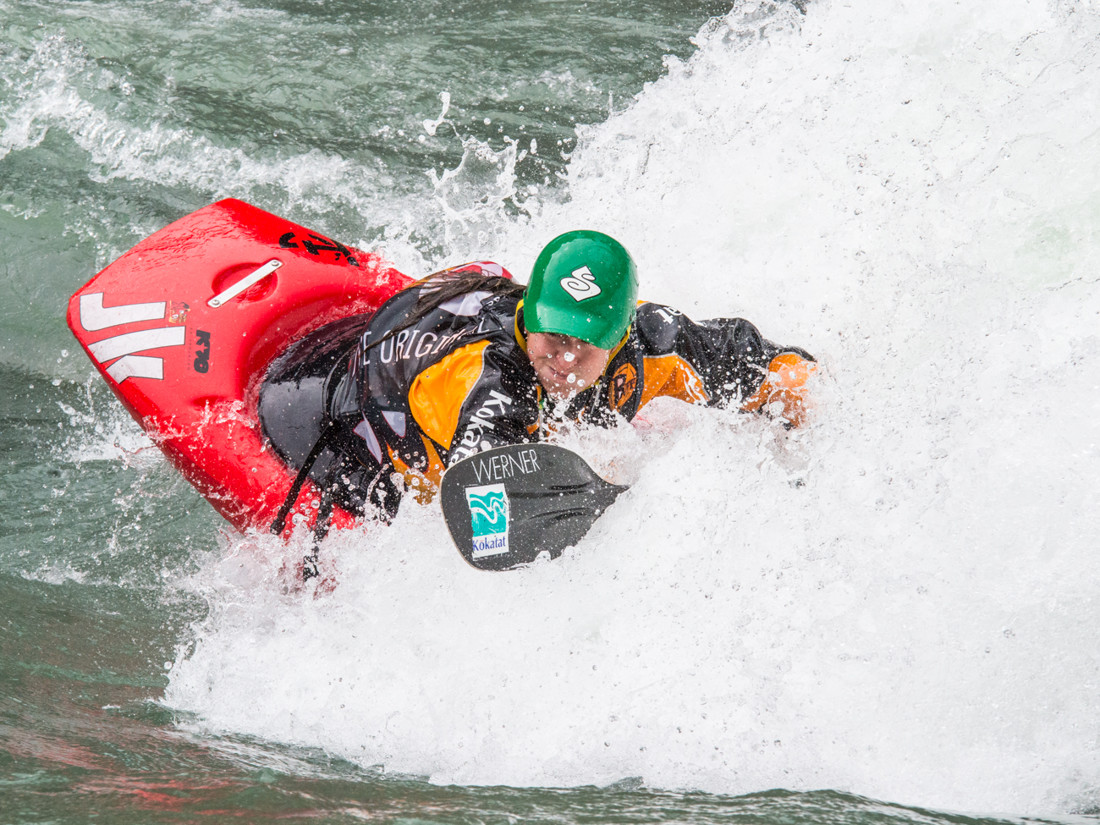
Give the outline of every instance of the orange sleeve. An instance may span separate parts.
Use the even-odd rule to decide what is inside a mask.
[[[415,498],[420,504],[427,504],[432,500],[440,485],[445,467],[430,439],[422,434],[420,435],[428,460],[428,466],[422,470],[412,468],[393,449],[388,447],[387,451],[396,470],[403,475],[407,486],[412,491]]]
[[[641,409],[655,397],[662,396],[670,396],[691,403],[707,402],[708,398],[701,379],[688,362],[677,354],[659,356],[646,356],[643,361],[643,381],[642,396],[637,409]]]
[[[805,421],[809,406],[807,383],[818,367],[815,363],[793,353],[782,353],[770,361],[768,374],[756,392],[743,403],[742,408],[747,411],[767,410],[774,404],[782,405],[780,416],[792,426],[801,426]]]
[[[490,345],[487,339],[459,348],[419,374],[413,382],[408,395],[411,413],[424,434],[446,449],[450,449],[454,438],[463,404],[482,374],[484,350]]]

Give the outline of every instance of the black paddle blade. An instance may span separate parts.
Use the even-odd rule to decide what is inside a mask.
[[[602,513],[627,487],[612,484],[599,477],[581,457],[564,448],[546,444],[523,444],[492,449],[463,460],[450,467],[442,478],[441,500],[444,517],[457,548],[468,563],[481,570],[505,570],[533,561],[542,551],[557,559],[564,549],[577,543]]]

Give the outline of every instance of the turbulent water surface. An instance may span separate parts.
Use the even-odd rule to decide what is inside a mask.
[[[1094,0],[951,2],[636,0],[542,1],[156,0],[0,0],[0,416],[0,822],[238,821],[911,823],[1042,820],[1095,822],[1100,805],[1100,9]],[[298,550],[233,532],[168,465],[104,387],[64,325],[67,297],[102,267],[155,229],[221,197],[237,197],[390,259],[410,275],[475,258],[494,258],[524,276],[540,246],[562,230],[592,226],[621,238],[640,264],[644,294],[697,316],[744,315],[772,339],[810,349],[822,363],[811,425],[789,434],[763,418],[655,402],[634,426],[566,436],[600,470],[632,485],[582,543],[558,560],[504,575],[470,570],[450,545],[437,506],[405,507],[393,525],[335,534],[322,548],[341,581],[332,594],[288,592],[282,567]]]

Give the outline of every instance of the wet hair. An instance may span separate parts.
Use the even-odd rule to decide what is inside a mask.
[[[370,349],[388,340],[400,332],[415,325],[447,302],[463,295],[475,292],[485,292],[494,297],[508,295],[520,297],[527,288],[505,277],[476,273],[442,270],[417,281],[405,289],[423,288],[411,313],[400,323],[376,341],[371,343]]]
[[[502,276],[473,273],[455,273],[445,270],[428,276],[416,284],[424,288],[410,317],[419,320],[443,304],[459,296],[474,292],[488,292],[491,296],[508,295],[521,295],[527,287]]]

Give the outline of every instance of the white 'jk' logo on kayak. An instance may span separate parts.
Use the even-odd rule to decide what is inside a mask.
[[[163,347],[185,345],[186,328],[180,326],[149,329],[115,335],[88,345],[89,350],[95,360],[101,365],[114,361],[106,370],[107,374],[119,384],[131,377],[163,380],[163,359],[138,353]],[[166,302],[158,302],[103,307],[103,293],[81,295],[79,307],[81,324],[87,332],[127,325],[136,322],[165,318]]]
[[[560,285],[575,301],[580,302],[596,296],[601,293],[601,288],[595,283],[595,277],[587,266],[583,266],[573,271],[569,276],[561,278]]]

